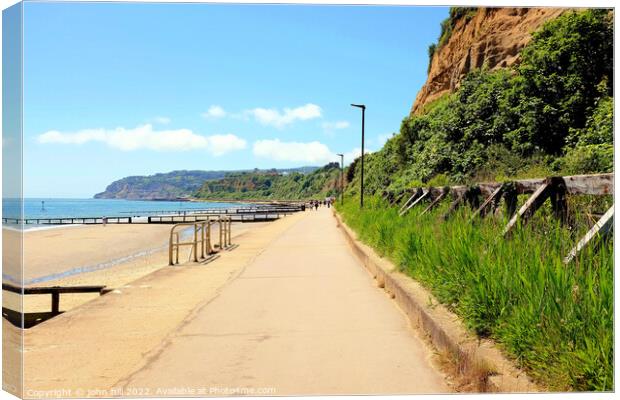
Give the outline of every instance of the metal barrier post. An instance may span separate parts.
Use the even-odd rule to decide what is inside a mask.
[[[173,242],[174,226],[171,230],[169,240],[169,265],[174,265],[173,260]]]
[[[226,215],[221,217],[222,235],[222,244],[221,248],[223,249],[227,247],[227,227],[226,223],[227,219]]]
[[[177,231],[176,236],[176,264],[179,264],[179,260],[180,244],[180,235]]]
[[[169,239],[169,258],[168,256],[169,265],[179,264],[180,250],[182,246],[191,246],[193,254],[193,261],[198,262],[214,252],[211,230],[213,224],[219,223],[219,250],[222,250],[232,245],[232,220],[231,216],[223,216],[221,215],[213,218],[209,217],[205,220],[199,221],[193,223],[189,222],[176,224],[171,228]],[[174,231],[178,228],[191,226],[193,229],[193,239],[181,243],[180,232]],[[198,249],[199,243],[201,252],[199,256]]]
[[[192,247],[193,247],[194,259],[195,262],[198,262],[198,258],[197,249],[198,248],[197,243],[198,239],[197,232],[198,230],[197,225],[194,225],[194,239]]]
[[[231,227],[232,219],[230,216],[227,221],[227,246],[230,246],[231,244]]]
[[[211,238],[211,221],[209,220],[206,221],[207,233],[207,254],[211,254],[212,253]]]
[[[204,259],[205,257],[205,228],[204,223],[205,222],[201,223],[201,258]]]
[[[219,216],[218,222],[219,224],[219,247],[221,251],[223,248],[223,242],[222,237],[223,239],[223,235],[222,226],[223,228],[222,220],[222,216]]]
[[[232,245],[231,236],[232,218],[229,217],[228,222],[228,244],[229,246]]]

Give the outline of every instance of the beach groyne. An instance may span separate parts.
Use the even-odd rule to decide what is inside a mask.
[[[37,218],[20,218],[2,217],[2,223],[10,226],[29,225],[64,225],[121,224],[146,223],[171,224],[202,221],[214,216],[229,216],[233,221],[242,222],[272,221],[278,219],[282,216],[305,210],[305,205],[300,204],[292,205],[268,206],[249,207],[217,208],[195,210],[180,210],[176,211],[152,210],[140,212],[132,216],[105,216],[83,217]]]

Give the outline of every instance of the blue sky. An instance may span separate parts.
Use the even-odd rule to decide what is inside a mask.
[[[366,140],[368,149],[376,151],[387,137],[398,130],[426,76],[428,45],[438,38],[440,21],[447,16],[448,8],[418,7],[258,5],[63,3],[31,3],[24,4],[24,190],[26,197],[90,197],[120,177],[186,169],[217,170],[321,165],[336,160],[335,153],[345,152],[349,163],[360,148],[360,111],[349,106],[353,102],[366,104]]]

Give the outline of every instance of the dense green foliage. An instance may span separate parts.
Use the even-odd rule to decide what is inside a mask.
[[[397,265],[400,270],[414,278],[430,289],[437,299],[463,318],[467,326],[480,336],[493,338],[531,376],[553,390],[613,390],[613,244],[610,240],[597,249],[585,251],[574,265],[565,266],[562,259],[588,226],[577,222],[573,230],[560,228],[551,216],[550,207],[540,210],[531,224],[517,229],[510,240],[500,239],[505,220],[490,217],[479,223],[470,223],[470,210],[462,209],[447,221],[440,223],[440,216],[448,206],[448,201],[431,213],[420,216],[421,206],[402,217],[398,217],[398,210],[376,197],[370,197],[361,213],[356,198],[349,198],[344,207],[337,205],[347,224],[356,231],[361,239]],[[605,198],[604,204],[594,204],[602,210],[614,200]],[[580,209],[591,208],[581,200]]]
[[[165,173],[160,173],[148,176],[132,176],[123,178],[108,185],[105,191],[94,196],[95,198],[116,199],[140,199],[144,200],[163,199],[175,199],[183,197],[189,197],[202,187],[205,181],[223,178],[232,171],[192,171],[182,170]],[[317,169],[317,167],[301,167],[297,168],[274,170],[279,173],[289,173],[293,172],[302,173],[309,173]],[[253,172],[260,172],[258,169]]]
[[[600,99],[595,109],[588,119],[585,128],[579,129],[570,128],[568,140],[570,145],[574,147],[568,149],[565,156],[561,161],[560,167],[568,173],[592,173],[602,171],[609,171],[613,170],[613,98],[608,96]]]
[[[558,225],[547,203],[526,227],[518,227],[509,241],[501,238],[506,219],[492,216],[479,223],[469,222],[471,210],[462,209],[445,223],[439,216],[450,205],[447,200],[433,212],[422,215],[415,208],[402,218],[398,217],[398,207],[391,207],[377,196],[385,190],[491,181],[503,181],[521,178],[613,171],[613,14],[608,10],[597,9],[566,13],[544,25],[522,51],[520,64],[509,69],[471,71],[455,92],[426,105],[421,114],[409,116],[403,120],[399,134],[389,139],[383,148],[365,157],[365,186],[368,198],[364,211],[360,212],[354,196],[359,195],[360,163],[356,160],[347,170],[349,201],[338,208],[348,225],[358,232],[360,238],[432,291],[438,300],[460,315],[471,330],[482,337],[494,338],[533,378],[554,390],[613,390],[613,240],[587,249],[573,265],[563,265],[563,258],[594,222],[590,213],[603,213],[613,202],[612,198],[589,199],[585,196],[569,196],[572,219],[570,229]],[[456,17],[462,18],[468,11],[453,14],[442,26],[443,42],[448,39]]]
[[[367,187],[370,192],[399,188],[436,179],[450,183],[465,183],[483,179],[499,180],[507,177],[542,176],[551,174],[609,172],[613,167],[613,96],[613,15],[607,10],[597,9],[566,13],[545,24],[522,51],[520,64],[513,68],[493,71],[475,70],[468,75],[454,94],[445,96],[424,108],[424,114],[409,116],[402,123],[400,133],[388,141],[383,149],[368,156],[366,164]],[[359,166],[355,163],[347,174],[353,182],[359,175]]]
[[[283,174],[276,171],[265,171],[232,173],[221,179],[208,181],[196,192],[195,197],[203,199],[246,199],[259,200],[266,199],[283,200],[320,199],[337,194],[339,186],[340,168],[339,163],[331,163],[308,174],[304,174],[295,172]]]

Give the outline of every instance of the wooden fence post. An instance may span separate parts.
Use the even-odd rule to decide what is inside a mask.
[[[484,218],[489,211],[493,212],[498,206],[505,189],[505,185],[502,185],[496,189],[482,204],[474,213],[469,221],[474,221],[478,217]]]
[[[528,199],[524,205],[520,208],[516,214],[514,214],[504,229],[503,236],[506,237],[511,233],[512,229],[516,226],[518,221],[525,223],[534,215],[537,210],[550,196],[553,190],[553,186],[549,177],[536,190]]]
[[[431,203],[420,215],[423,215],[430,211],[438,205],[440,201],[441,201],[446,197],[449,192],[450,188],[447,186],[442,188],[440,193],[438,197],[434,200]]]
[[[563,177],[551,177],[551,183],[553,187],[550,197],[553,211],[556,218],[560,220],[563,225],[568,221],[567,189]]]
[[[392,198],[390,201],[390,206],[397,204],[400,202],[407,192],[407,190],[403,190],[401,191],[393,194]]]
[[[480,204],[480,199],[481,191],[479,186],[475,185],[476,186],[471,186],[465,193],[465,195],[467,202],[473,210],[479,208]]]
[[[586,234],[577,244],[564,259],[564,263],[568,264],[575,259],[580,251],[584,248],[595,238],[604,236],[610,233],[613,227],[614,211],[614,207],[613,204],[601,218]]]
[[[421,195],[416,198],[415,201],[411,202],[412,203],[399,213],[399,216],[403,217],[402,216],[404,215],[412,208],[429,195],[431,191],[430,188],[427,190],[422,190],[422,191]]]
[[[454,195],[454,199],[450,205],[448,209],[444,215],[442,216],[443,220],[448,220],[449,218],[456,210],[461,205],[465,198],[465,193],[460,193],[462,194],[456,194]]]
[[[456,194],[454,199],[446,213],[441,217],[445,220],[449,219],[450,216],[461,206],[466,202],[473,208],[478,208],[480,204],[479,198],[481,191],[478,186],[470,186],[466,190],[460,194]]]
[[[503,195],[505,207],[505,215],[508,219],[512,218],[516,211],[518,202],[517,191],[516,186],[514,182],[507,182],[503,184],[505,186]]]
[[[422,189],[418,188],[415,188],[412,195],[408,198],[406,202],[400,207],[399,212],[399,216],[403,214],[402,213],[408,206],[412,201],[416,201],[415,200],[418,196],[422,194]]]

